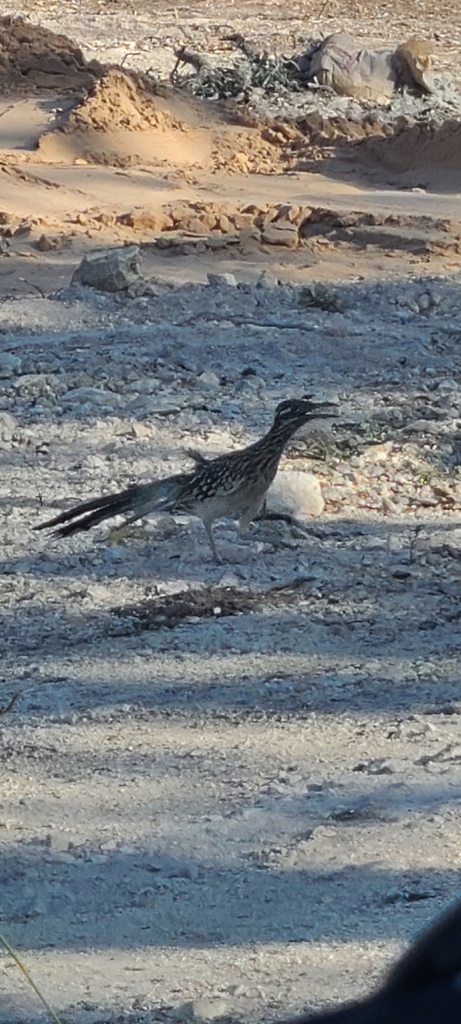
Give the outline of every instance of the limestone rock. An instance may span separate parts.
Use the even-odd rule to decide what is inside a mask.
[[[0,439],[3,441],[10,441],[18,425],[15,417],[6,411],[0,411]]]
[[[315,476],[308,472],[286,470],[278,473],[268,493],[267,502],[267,509],[272,512],[288,513],[298,519],[302,519],[320,515],[324,508],[324,502],[319,482]]]
[[[127,226],[139,231],[146,230],[160,233],[165,230],[173,228],[173,220],[164,210],[151,210],[141,207],[132,209],[129,213],[125,214],[120,218],[120,222]]]
[[[264,227],[262,236],[265,243],[273,245],[280,245],[292,248],[297,247],[299,238],[297,226],[286,219],[281,219],[275,222],[271,222]]]
[[[43,232],[36,243],[37,250],[41,252],[45,252],[53,250],[57,248],[58,244],[57,239],[53,238]]]
[[[239,230],[239,239],[241,250],[243,255],[250,254],[253,252],[259,251],[261,247],[261,233],[256,226],[253,225],[249,226],[245,226]]]

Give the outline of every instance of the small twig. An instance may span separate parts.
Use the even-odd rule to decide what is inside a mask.
[[[142,50],[137,50],[135,51],[130,51],[126,53],[125,54],[120,62],[120,67],[123,67],[126,60],[130,57],[137,55],[142,55],[146,52]]]
[[[414,763],[425,767],[432,762],[439,763],[446,763],[448,762],[459,763],[461,759],[460,755],[455,755],[452,757],[448,757],[444,756],[451,753],[454,745],[453,743],[449,743],[436,752],[437,753],[424,755],[417,759]]]
[[[13,707],[16,702],[19,696],[19,691],[14,694],[9,701],[5,706],[0,708],[0,716],[2,716],[9,712]]]
[[[329,0],[325,0],[317,16],[317,18],[320,18],[328,4]]]
[[[176,79],[177,73],[179,67],[181,63],[181,59],[178,55],[174,66],[170,74],[170,79],[173,83]]]
[[[26,278],[21,279],[28,285],[32,288],[35,288],[40,294],[45,300],[47,298],[46,294],[41,287],[33,282],[28,281]]]
[[[209,69],[210,65],[208,60],[196,51],[188,50],[184,45],[174,51],[177,59],[175,66],[169,77],[173,80],[176,75],[179,64],[183,63],[192,65],[197,73],[198,72],[204,69]]]
[[[5,947],[23,973],[56,1024],[62,1024],[62,1022],[40,991],[36,984],[33,980],[29,972],[11,946],[2,934],[0,932],[0,941]]]

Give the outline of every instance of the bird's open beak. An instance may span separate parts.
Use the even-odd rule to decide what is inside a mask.
[[[319,418],[331,418],[339,416],[339,404],[332,401],[316,401],[314,397],[305,395],[307,396],[303,396],[304,400],[308,401],[312,408],[311,416],[316,416],[317,414]]]

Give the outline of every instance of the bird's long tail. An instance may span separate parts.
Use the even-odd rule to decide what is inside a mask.
[[[63,537],[69,536],[79,531],[87,531],[105,520],[118,515],[131,514],[127,522],[133,522],[152,512],[168,511],[172,509],[185,475],[180,475],[144,485],[136,485],[113,495],[102,496],[79,504],[49,520],[33,528],[36,530],[49,529]]]

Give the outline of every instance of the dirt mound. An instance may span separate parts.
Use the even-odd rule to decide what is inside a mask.
[[[377,162],[397,172],[402,172],[415,168],[430,166],[442,167],[447,170],[461,170],[461,123],[458,119],[445,122],[441,127],[426,124],[406,125],[399,128],[394,136],[368,138],[359,144],[358,151],[362,157],[369,161]]]
[[[93,87],[89,95],[69,113],[65,121],[43,134],[38,141],[38,154],[41,161],[52,163],[93,163],[123,167],[145,164],[223,170],[229,173],[277,173],[298,168],[300,160],[313,157],[313,145],[331,143],[331,133],[324,138],[316,120],[315,133],[309,127],[253,121],[246,125],[228,108],[213,107],[207,101],[194,99],[173,88],[156,85],[145,76],[112,68]]]
[[[102,66],[96,61],[86,62],[80,49],[66,36],[56,34],[37,25],[30,24],[20,17],[7,16],[0,18],[0,93],[4,94],[21,91],[31,92],[50,89],[64,92],[80,88],[89,89],[103,72]]]
[[[186,101],[177,101],[174,105],[161,96],[153,84],[143,77],[111,69],[95,87],[90,96],[71,112],[68,126],[73,129],[108,131],[129,129],[133,132],[144,131],[149,128],[155,128],[161,131],[171,129],[181,131],[185,129],[184,118],[189,122],[194,118],[192,111],[197,109]]]
[[[42,159],[48,162],[84,162],[120,166],[127,166],[142,163],[208,166],[211,150],[210,128],[201,126],[197,104],[187,99],[158,93],[139,76],[127,74],[113,68],[94,86],[90,94],[70,114],[65,124],[40,138],[38,148]],[[202,118],[206,118],[206,109],[203,105]]]
[[[269,173],[282,170],[284,156],[280,151],[300,133],[295,129],[285,128],[278,133],[261,126],[244,127],[228,123],[222,112],[202,100],[196,100],[168,87],[158,87],[143,76],[114,69],[107,72],[94,86],[91,92],[69,115],[65,123],[41,136],[38,143],[39,157],[46,162],[83,162],[124,166],[146,164],[214,169],[223,169],[230,172]]]

